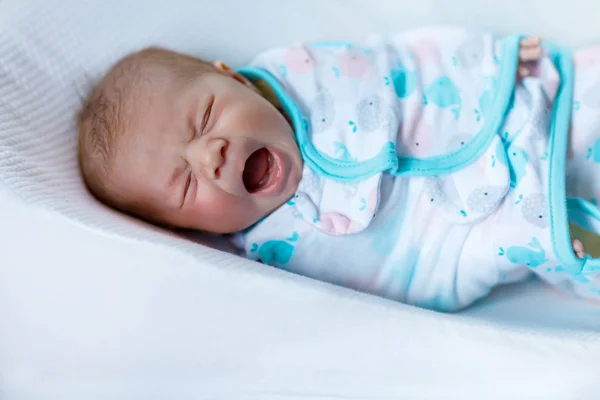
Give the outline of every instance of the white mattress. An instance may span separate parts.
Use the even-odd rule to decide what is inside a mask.
[[[254,53],[270,45],[302,39],[359,39],[371,32],[391,32],[427,23],[458,23],[500,31],[517,30],[541,34],[566,45],[600,42],[597,20],[600,6],[591,1],[553,2],[508,0],[502,3],[442,0],[365,2],[304,0],[300,2],[265,0],[239,1],[0,0],[0,179],[3,183],[0,195],[0,399],[307,399],[486,398],[597,398],[600,387],[600,306],[566,298],[536,282],[505,288],[460,315],[437,314],[309,280],[256,264],[121,217],[97,205],[82,188],[74,159],[75,133],[72,116],[92,84],[114,60],[131,50],[150,44],[159,44],[240,65]]]

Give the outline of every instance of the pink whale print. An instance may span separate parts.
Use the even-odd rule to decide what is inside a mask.
[[[341,235],[353,232],[352,231],[353,225],[351,220],[347,217],[339,213],[334,212],[330,212],[321,214],[319,218],[319,223],[322,229],[326,232],[332,235]]]
[[[337,66],[340,76],[354,78],[369,76],[371,71],[371,65],[369,59],[365,56],[361,54],[354,52],[349,52],[340,56],[337,60]]]
[[[573,59],[575,68],[579,70],[580,69],[587,69],[596,66],[600,65],[600,46],[599,46],[589,48],[580,50],[574,53]]]
[[[303,74],[307,73],[313,69],[316,64],[314,60],[305,47],[298,45],[288,49],[284,57],[284,60],[289,72],[296,74]]]
[[[432,38],[423,37],[417,40],[413,43],[411,43],[410,48],[413,54],[416,58],[420,65],[431,63],[435,63],[439,60],[440,56],[438,48],[435,42]]]

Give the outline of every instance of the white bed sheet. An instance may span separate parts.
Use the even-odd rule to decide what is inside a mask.
[[[84,191],[75,172],[73,114],[92,83],[121,54],[147,44],[161,44],[213,58],[223,58],[238,66],[265,46],[302,39],[359,39],[371,32],[391,32],[427,23],[458,23],[500,31],[517,30],[540,34],[567,45],[600,42],[596,19],[600,6],[591,1],[545,2],[409,1],[284,1],[258,0],[202,1],[0,0],[0,178],[4,183],[0,198],[0,399],[213,398],[240,399],[541,398],[596,398],[600,385],[600,307],[568,299],[535,282],[504,289],[460,315],[442,315],[402,305],[284,273],[222,253],[126,219],[96,205]]]
[[[252,265],[200,262],[193,257],[146,243],[134,243],[84,230],[51,213],[26,206],[3,194],[0,220],[13,227],[1,235],[3,260],[12,260],[0,268],[0,399],[29,399],[397,399],[401,398],[488,399],[496,398],[597,399],[600,344],[597,333],[599,310],[571,303],[561,304],[560,319],[571,319],[576,329],[565,332],[566,324],[535,326],[549,322],[531,311],[546,304],[558,304],[540,285],[528,285],[515,293],[501,293],[466,315],[453,316],[424,311]]]

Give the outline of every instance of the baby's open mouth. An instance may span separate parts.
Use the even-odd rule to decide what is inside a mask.
[[[268,149],[263,147],[252,153],[246,161],[243,173],[243,180],[246,190],[250,193],[255,193],[260,192],[271,184],[275,175],[273,166],[274,162],[274,158],[272,153]]]

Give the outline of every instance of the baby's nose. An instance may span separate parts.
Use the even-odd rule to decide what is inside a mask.
[[[201,173],[211,180],[218,179],[220,176],[220,168],[224,165],[227,148],[229,144],[227,140],[220,138],[212,138],[205,141],[201,138],[194,147],[192,145],[188,154],[188,160],[192,166],[200,169]]]
[[[204,159],[202,165],[206,176],[210,179],[218,179],[220,176],[220,169],[225,162],[225,157],[228,143],[225,139],[219,138],[209,139],[206,146],[206,150],[204,153]]]

